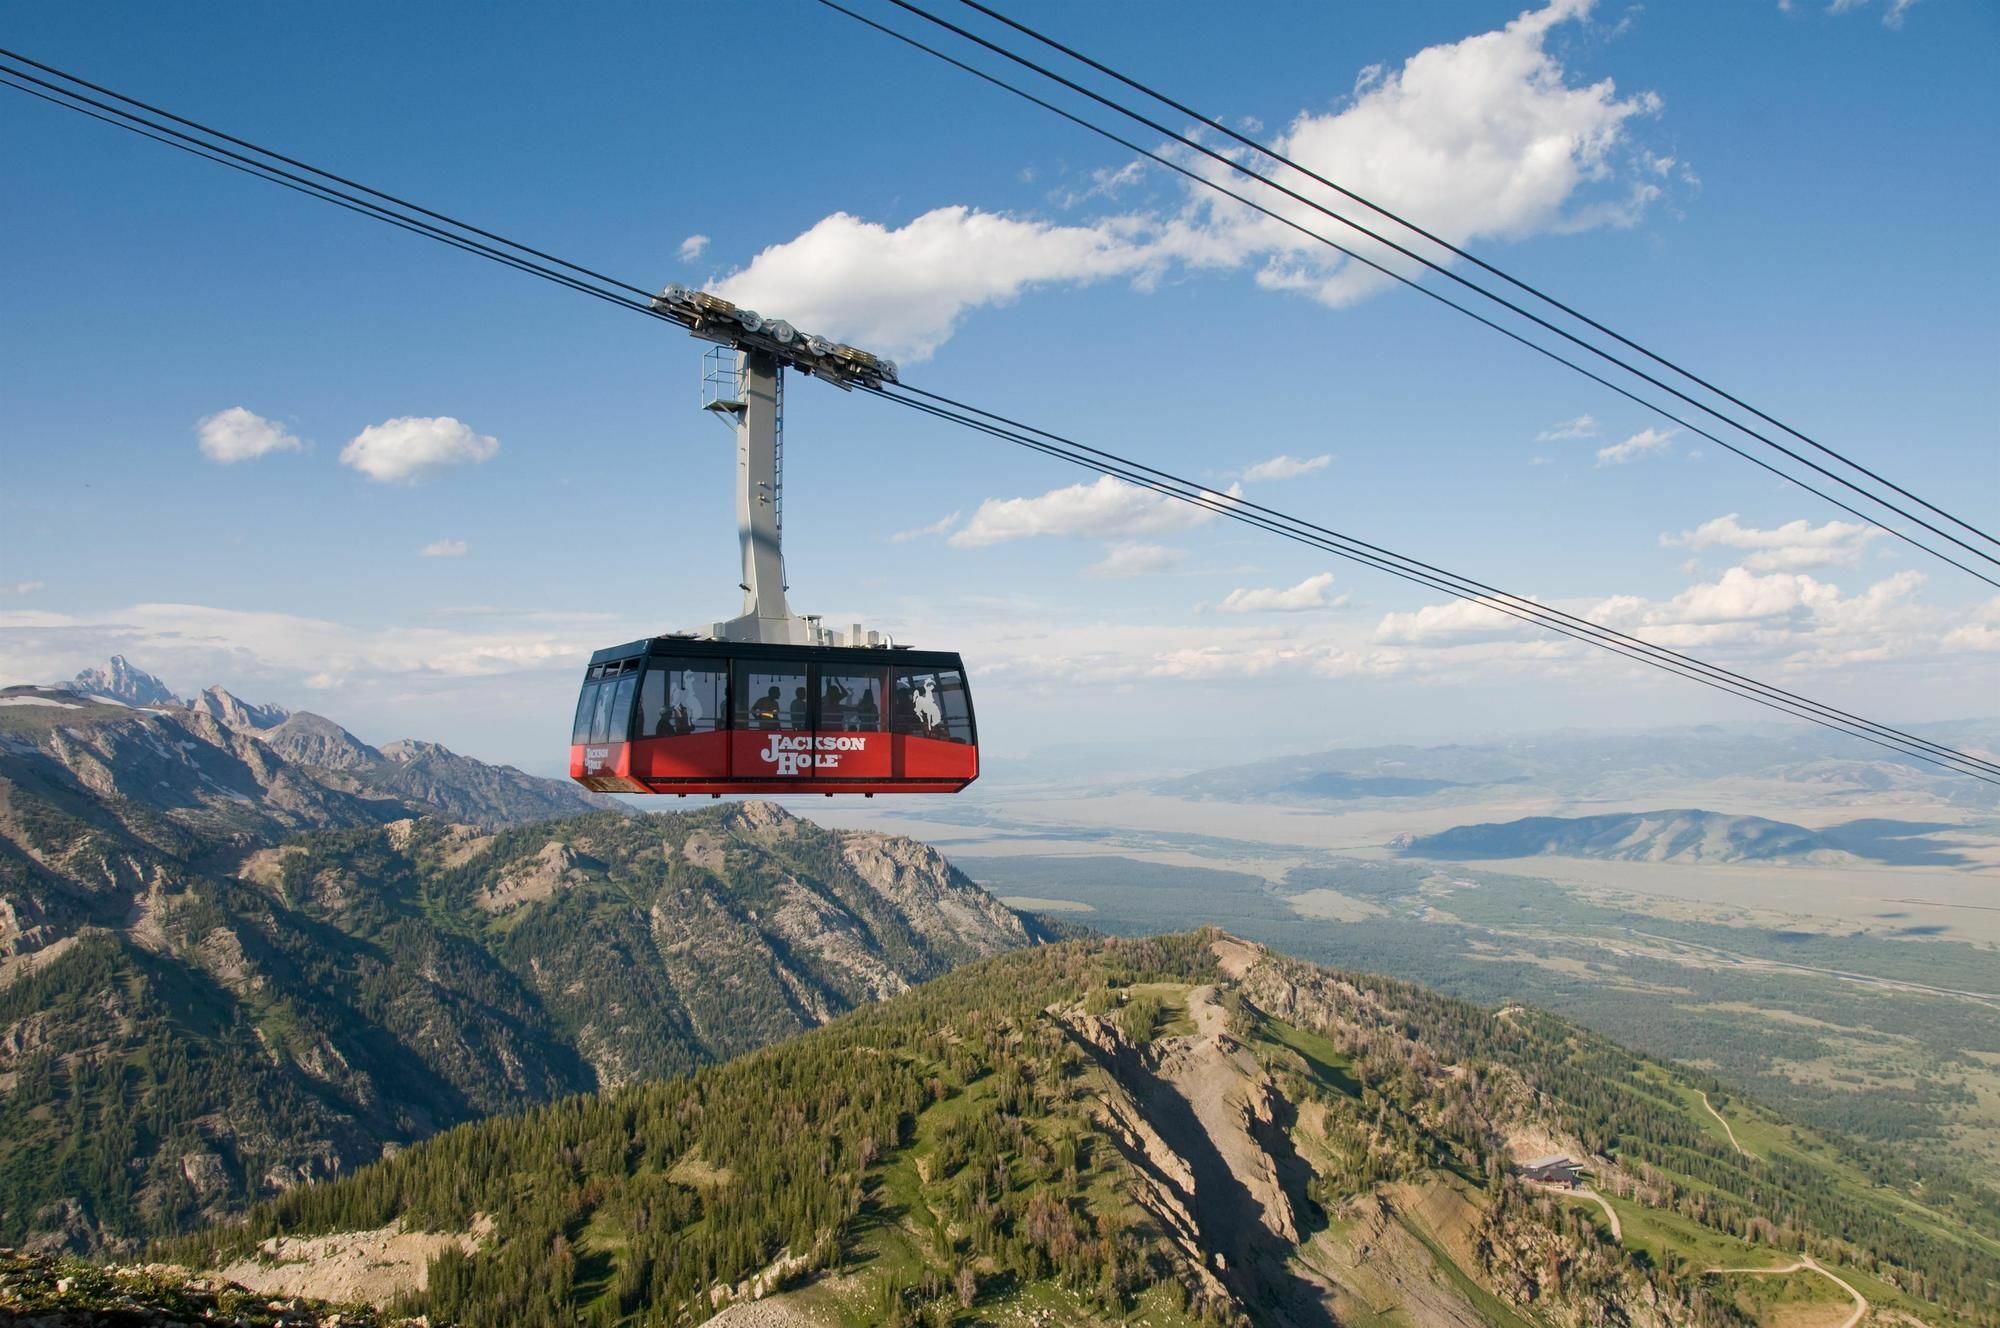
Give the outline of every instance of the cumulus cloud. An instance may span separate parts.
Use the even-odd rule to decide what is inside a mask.
[[[1583,414],[1571,420],[1560,423],[1538,434],[1535,441],[1546,442],[1581,439],[1597,437],[1599,430],[1598,422],[1590,414]]]
[[[1423,49],[1394,71],[1374,66],[1356,81],[1352,103],[1334,112],[1298,115],[1273,146],[1300,164],[1424,225],[1453,244],[1633,224],[1661,191],[1622,161],[1629,122],[1662,109],[1656,94],[1620,97],[1611,79],[1577,85],[1546,45],[1552,30],[1587,16],[1590,0],[1554,0],[1494,31]],[[1190,256],[1220,262],[1261,260],[1260,285],[1309,293],[1326,304],[1345,305],[1385,287],[1390,280],[1231,200],[1199,199],[1202,217],[1187,240]],[[1273,209],[1316,230],[1328,222],[1302,204],[1283,199]],[[1362,254],[1407,273],[1410,262],[1364,238],[1356,242]],[[1317,198],[1319,187],[1294,172],[1279,177],[1298,192]],[[1230,172],[1210,162],[1199,169],[1219,177]]]
[[[480,434],[453,417],[397,417],[365,429],[343,447],[339,461],[378,482],[412,481],[425,471],[449,465],[483,463],[499,452],[497,439]]]
[[[1231,591],[1217,607],[1218,612],[1238,614],[1269,612],[1293,613],[1334,608],[1344,601],[1344,597],[1332,600],[1327,593],[1335,579],[1333,572],[1326,572],[1309,577],[1290,587],[1280,588],[1238,588]]]
[[[202,418],[195,427],[200,451],[211,460],[223,464],[232,464],[261,457],[276,452],[301,450],[304,442],[281,426],[237,405]]]
[[[893,533],[890,537],[891,541],[901,543],[924,538],[944,535],[956,525],[962,513],[954,511],[946,516],[930,524]]]
[[[1297,459],[1287,455],[1281,455],[1255,464],[1244,471],[1242,478],[1249,482],[1276,481],[1289,479],[1327,468],[1332,461],[1331,454],[1322,454],[1311,458]]]
[[[1375,630],[1375,637],[1384,643],[1414,645],[1464,642],[1520,634],[1525,626],[1521,620],[1473,601],[1459,599],[1440,605],[1427,605],[1410,612],[1393,612],[1385,615]]]
[[[1661,535],[1662,546],[1696,549],[1727,548],[1752,551],[1742,565],[1754,571],[1804,571],[1858,563],[1867,545],[1883,532],[1867,524],[1831,521],[1816,527],[1801,518],[1769,530],[1743,526],[1734,512],[1677,535]]]
[[[1949,631],[1943,639],[1944,648],[1951,651],[1984,652],[2000,652],[2000,596],[1978,607],[1967,622]]]
[[[1655,452],[1670,448],[1672,440],[1679,433],[1677,429],[1660,430],[1648,427],[1619,442],[1598,449],[1596,454],[1598,466],[1625,464]]]
[[[1126,540],[1109,546],[1103,559],[1085,569],[1086,574],[1094,577],[1120,579],[1160,574],[1171,570],[1179,564],[1180,556],[1176,551],[1161,545]]]
[[[793,240],[767,248],[716,287],[725,298],[817,333],[836,336],[873,350],[921,361],[948,339],[967,310],[1013,301],[1027,287],[1051,281],[1079,283],[1132,273],[1160,261],[1125,225],[1113,220],[1090,226],[1061,226],[957,206],[935,209],[896,229],[841,213],[830,215]]]
[[[1107,475],[1092,483],[1081,483],[1056,489],[1036,497],[985,500],[962,529],[953,534],[948,542],[959,547],[980,547],[1034,536],[1077,536],[1107,538],[1153,536],[1189,529],[1215,519],[1216,511],[1170,498]],[[1205,492],[1218,501],[1241,497],[1240,484],[1223,493]]]
[[[1620,97],[1612,81],[1578,82],[1547,47],[1552,30],[1585,17],[1589,0],[1554,0],[1495,31],[1423,49],[1396,68],[1370,67],[1345,105],[1328,113],[1300,113],[1272,142],[1276,149],[1309,168],[1418,221],[1455,244],[1634,224],[1661,191],[1652,155],[1630,144],[1629,124],[1661,109],[1653,93]],[[1128,278],[1147,285],[1172,268],[1254,270],[1259,285],[1343,307],[1389,285],[1389,279],[1281,223],[1188,181],[1178,202],[1074,225],[1057,225],[960,206],[936,208],[897,228],[837,212],[790,241],[769,247],[719,285],[719,294],[802,327],[915,360],[931,356],[972,309],[1007,303],[1034,286]],[[1335,224],[1301,204],[1272,194],[1270,209],[1317,232]],[[1414,273],[1416,265],[1371,241],[1346,236],[1343,242],[1394,270]],[[1112,195],[1137,174],[1124,165],[1101,174],[1081,197]],[[1188,153],[1188,167],[1239,190],[1243,185],[1217,162]],[[1325,191],[1286,169],[1281,181],[1313,198]]]
[[[710,243],[710,237],[703,234],[693,234],[684,239],[678,247],[678,256],[682,262],[694,262],[704,254]]]
[[[469,551],[469,546],[466,541],[458,539],[440,539],[425,546],[419,551],[420,556],[432,558],[453,558],[465,556]]]

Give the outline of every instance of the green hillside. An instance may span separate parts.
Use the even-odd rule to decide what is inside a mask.
[[[243,833],[253,818],[276,816],[246,792],[227,831],[217,831],[207,809],[191,821],[65,782],[45,759],[0,755],[0,905],[33,920],[0,977],[0,1245],[35,1241],[83,1252],[191,1229],[301,1184],[346,1172],[442,1128],[601,1087],[676,1074],[762,1046],[981,956],[1033,944],[1046,933],[972,886],[930,848],[888,836],[824,831],[763,803],[651,818],[605,812],[497,832],[411,819],[280,836],[281,824]],[[197,753],[223,771],[232,753],[285,770],[251,739]],[[148,762],[164,750],[137,742]]]
[[[174,1257],[310,1292],[320,1265],[286,1259],[328,1233],[443,1232],[436,1257],[377,1287],[402,1310],[470,1324],[665,1324],[700,1321],[760,1299],[798,1324],[947,1323],[1777,1323],[1801,1305],[1836,1308],[1852,1294],[1935,1327],[2000,1323],[2000,1241],[1909,1196],[1875,1188],[1798,1130],[1759,1157],[1735,1152],[1691,1081],[1558,1018],[1518,1008],[1495,1014],[1405,984],[1311,968],[1211,932],[1145,941],[1070,942],[981,961],[787,1042],[672,1081],[647,1083],[454,1129],[350,1177],[290,1193],[233,1227],[174,1243]],[[1589,1165],[1591,1189],[1556,1193],[1522,1184],[1508,1169],[1525,1152],[1566,1152]],[[1752,1129],[1769,1122],[1760,1109],[1726,1103]]]

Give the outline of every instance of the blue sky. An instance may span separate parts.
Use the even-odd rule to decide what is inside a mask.
[[[638,282],[720,286],[763,311],[900,355],[907,380],[1132,453],[1316,520],[1897,722],[1990,712],[2000,674],[2000,599],[1946,566],[1836,524],[1844,515],[1661,421],[1403,290],[1380,291],[1195,198],[1179,180],[803,0],[734,8],[491,5],[479,15],[402,6],[13,7],[4,45]],[[118,649],[186,692],[208,683],[333,715],[374,741],[410,734],[549,773],[559,767],[575,678],[589,648],[736,611],[728,434],[696,407],[701,345],[670,330],[0,90],[0,264],[0,682],[61,677]],[[1567,2],[1523,16],[1520,4],[1013,7],[1016,13],[1222,116],[1252,119],[1352,182],[1975,520],[2000,509],[2000,260],[1993,251],[2000,18],[1971,1],[1588,7]],[[794,606],[966,653],[991,749],[1015,757],[1054,742],[1145,748],[1174,765],[1358,741],[1761,715],[1702,691],[1506,631],[1419,589],[1225,523],[1186,524],[1056,464],[805,380],[788,392],[787,538]]]

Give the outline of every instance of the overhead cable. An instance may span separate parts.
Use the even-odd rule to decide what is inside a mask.
[[[876,395],[924,413],[1127,482],[1242,523],[1474,602],[1500,613],[1863,740],[1948,770],[2000,785],[2000,764],[1853,714],[1671,650],[1567,612],[1294,517],[1141,463],[906,384],[874,390]]]
[[[1460,596],[1507,615],[1935,766],[1989,782],[2000,783],[2000,764],[1852,715],[1456,574],[1233,496],[1219,494],[1177,476],[922,389],[901,384],[894,390],[873,389],[895,403],[1114,477],[1428,587]],[[163,111],[152,111],[170,124],[106,103],[0,62],[1,85],[305,195],[676,326],[681,323],[620,292],[644,289],[395,197]],[[72,81],[133,107],[146,104],[76,78]],[[174,124],[200,129],[220,142],[208,141],[174,128]],[[221,143],[233,144],[270,160],[235,151]],[[304,175],[270,164],[274,161],[297,167]],[[34,68],[69,78],[36,61]]]
[[[2000,557],[1975,546],[1818,463],[1650,373],[1396,241],[1198,141],[995,42],[966,29],[907,0],[887,0],[894,5],[1094,101],[1239,174],[1264,185],[1439,274],[1745,434],[1854,493],[1999,568]],[[1414,289],[1428,290],[1420,283],[1307,228],[1293,228]],[[1844,509],[1992,585],[1998,583],[1870,516],[1841,504]],[[1244,202],[1217,182],[1197,172],[1182,171],[1197,182]],[[1692,430],[1741,456],[1747,454],[1699,429]],[[818,2],[856,19],[860,16],[831,0]],[[1768,470],[1817,493],[1792,474],[1766,466]],[[1651,403],[1641,402],[1667,419],[1677,418]],[[1265,216],[1287,220],[1269,209],[1258,208]],[[1465,314],[1469,310],[1447,299],[1445,303]],[[936,51],[912,40],[911,44],[936,56]],[[989,80],[1018,94],[1019,90],[999,80]]]
[[[1625,387],[1606,378],[1586,366],[1317,231],[1167,157],[1146,148],[1015,85],[906,34],[875,21],[834,0],[817,0],[821,5],[1012,94],[1186,178],[1223,194],[1245,207],[1318,242],[1550,360],[1564,366],[1624,398],[1909,545],[1999,590],[2000,579],[1970,566],[1861,510]]]
[[[1203,113],[977,0],[959,0],[963,4],[1091,68],[1363,206],[1431,242],[1737,406],[1778,429],[1990,543],[2000,547],[2000,539],[1929,502],[1864,465],[1761,410],[1705,378],[1624,335],[1534,285],[1516,277],[1428,229],[1317,172],[1219,120]]]

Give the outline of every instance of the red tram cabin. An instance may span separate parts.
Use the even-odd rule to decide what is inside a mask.
[[[570,760],[570,777],[592,791],[653,794],[948,793],[960,791],[979,775],[973,708],[959,654],[896,648],[811,647],[660,637],[597,651],[592,657],[575,711]]]

